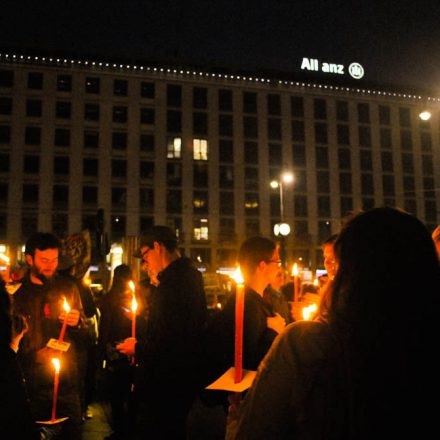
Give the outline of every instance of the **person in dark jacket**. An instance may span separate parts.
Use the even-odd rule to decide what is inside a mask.
[[[164,226],[153,226],[140,240],[140,249],[137,256],[142,257],[151,279],[157,279],[158,285],[150,300],[150,308],[146,333],[136,341],[132,338],[127,339],[116,348],[128,355],[136,354],[139,370],[135,386],[139,401],[138,422],[137,437],[142,438],[159,438],[186,439],[186,419],[200,385],[199,373],[202,353],[202,340],[207,317],[207,308],[202,275],[188,258],[182,257],[178,248],[178,241],[173,231]]]
[[[40,438],[31,412],[29,399],[27,393],[25,381],[16,354],[20,340],[26,330],[26,324],[24,318],[20,315],[13,317],[11,311],[10,300],[5,288],[5,283],[0,279],[0,395],[0,437],[5,438],[36,439]],[[18,324],[13,325],[14,319]]]
[[[112,419],[111,424],[113,431],[112,435],[107,438],[118,439],[129,438],[131,434],[132,423],[134,419],[133,400],[131,394],[131,387],[133,379],[131,360],[116,349],[116,345],[131,335],[132,327],[132,317],[131,306],[133,293],[129,286],[129,282],[133,279],[132,271],[129,266],[122,264],[114,268],[112,285],[108,293],[104,296],[101,307],[101,315],[99,331],[99,359],[106,362],[106,389],[110,403]],[[142,333],[141,325],[146,326],[142,318],[145,314],[145,307],[139,306],[142,302],[137,294],[136,300],[139,305],[136,326],[137,333]]]
[[[59,240],[51,234],[38,232],[30,237],[26,243],[25,254],[29,270],[22,282],[21,286],[13,296],[13,312],[24,315],[28,322],[30,328],[23,338],[18,354],[27,384],[33,413],[38,421],[49,420],[51,414],[53,387],[53,369],[50,359],[56,357],[61,358],[61,366],[57,416],[70,418],[63,425],[63,439],[77,439],[81,437],[81,413],[77,346],[82,345],[82,340],[88,336],[79,293],[74,283],[56,275],[60,244]],[[71,344],[65,353],[46,346],[51,338],[58,339],[65,319],[67,325],[64,340]],[[71,310],[67,314],[63,309],[65,299]]]
[[[227,439],[365,439],[394,438],[399,439],[430,438],[438,425],[437,406],[432,404],[438,397],[440,384],[438,359],[433,354],[439,338],[438,324],[440,269],[432,240],[426,227],[415,217],[402,211],[390,208],[377,208],[354,217],[344,226],[335,243],[335,252],[338,268],[317,320],[297,322],[290,325],[276,341],[260,366],[257,376],[240,409],[237,420],[230,425]]]

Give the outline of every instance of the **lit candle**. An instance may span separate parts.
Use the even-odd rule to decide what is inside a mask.
[[[243,343],[243,331],[244,309],[244,281],[239,267],[237,269],[232,277],[236,283],[236,291],[235,324],[235,347],[234,356],[235,378],[235,383],[241,382],[243,374],[242,369]]]
[[[132,338],[136,338],[136,313],[138,305],[136,300],[135,293],[135,286],[133,282],[134,281],[129,281],[129,286],[132,291],[132,302],[131,306],[132,314]]]
[[[317,310],[317,306],[316,304],[312,304],[309,306],[307,306],[302,309],[302,313],[304,321],[305,320],[310,320],[312,316],[316,311]]]
[[[1,253],[0,254],[0,260],[2,260],[5,264],[6,262],[6,269],[4,273],[4,280],[6,283],[9,282],[10,276],[10,259],[5,254]]]
[[[67,321],[67,316],[70,311],[70,307],[65,298],[64,301],[63,307],[66,313],[61,330],[59,337],[59,342],[63,342],[64,336],[66,331]]]
[[[319,281],[316,277],[313,282],[313,285],[316,287],[320,286],[319,285]]]
[[[83,283],[86,287],[90,287],[91,285],[91,279],[88,277],[84,277],[83,279]]]
[[[298,278],[299,273],[297,265],[297,263],[294,263],[292,270],[292,275],[294,278],[294,302],[297,302],[299,298],[299,276]]]
[[[58,394],[59,380],[60,362],[58,358],[53,358],[52,361],[53,364],[55,369],[54,379],[54,383],[53,400],[51,418],[51,422],[54,422],[56,418],[56,407]]]

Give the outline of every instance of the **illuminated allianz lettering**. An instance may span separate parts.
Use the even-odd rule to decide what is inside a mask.
[[[340,64],[328,63],[323,63],[322,66],[322,71],[327,73],[344,74],[344,66]]]
[[[317,59],[303,57],[301,64],[301,70],[315,71],[316,72],[320,71],[326,73],[341,75],[345,75],[345,68],[343,64],[330,63],[326,62],[321,62]],[[361,79],[364,75],[364,70],[361,64],[355,62],[350,64],[348,68],[348,72],[352,78],[357,79]]]
[[[317,59],[313,59],[303,58],[301,66],[301,70],[307,70],[318,71],[319,69],[319,62]]]

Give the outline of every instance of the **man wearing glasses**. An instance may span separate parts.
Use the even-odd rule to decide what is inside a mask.
[[[186,418],[197,393],[202,352],[202,338],[207,316],[207,308],[202,276],[191,261],[180,254],[177,238],[171,229],[165,226],[153,226],[140,240],[140,250],[135,256],[142,258],[142,265],[157,286],[149,306],[149,314],[146,335],[139,335],[139,339],[129,338],[116,348],[127,355],[135,355],[138,365],[135,383],[135,391],[139,406],[136,438],[186,438]]]
[[[268,238],[256,236],[245,240],[241,245],[238,256],[238,261],[244,279],[245,289],[244,321],[243,328],[243,369],[256,370],[260,362],[269,349],[276,336],[284,330],[285,320],[278,313],[274,313],[272,306],[263,297],[264,291],[268,285],[274,282],[281,265],[278,248],[274,242]],[[207,356],[212,366],[212,379],[216,378],[234,364],[235,294],[232,293],[223,309],[208,329],[208,351]]]

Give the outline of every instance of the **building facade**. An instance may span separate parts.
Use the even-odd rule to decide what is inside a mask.
[[[173,69],[0,54],[0,241],[18,249],[35,230],[52,231],[61,238],[95,225],[97,209],[103,208],[105,228],[113,244],[128,236],[135,236],[152,224],[166,224],[177,230],[186,253],[210,270],[233,265],[239,244],[246,237],[257,234],[273,236],[273,226],[280,221],[280,210],[292,230],[286,239],[288,261],[299,260],[304,267],[315,268],[321,265],[320,242],[339,230],[344,217],[352,211],[385,205],[400,207],[416,215],[432,230],[440,221],[440,102],[437,98],[370,89]],[[272,189],[269,182],[287,171],[294,173],[294,182],[283,185],[283,197],[281,202],[279,188]],[[427,108],[433,114],[429,121],[421,121],[418,114]]]

